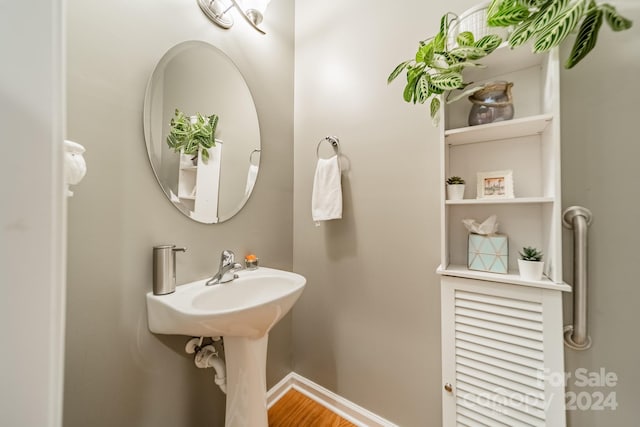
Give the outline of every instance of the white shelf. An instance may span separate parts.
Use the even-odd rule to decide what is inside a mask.
[[[487,66],[486,68],[478,67],[465,70],[465,79],[469,81],[478,81],[493,77],[497,69],[501,73],[510,73],[533,67],[542,67],[545,59],[545,54],[533,54],[531,43],[519,47],[515,49],[510,48],[507,42],[503,42],[493,53],[474,62]]]
[[[183,167],[180,167],[180,170],[187,171],[197,171],[197,166],[187,166]]]
[[[445,142],[449,145],[459,145],[491,141],[541,134],[552,120],[553,116],[549,114],[544,114],[505,121],[475,126],[445,130]]]
[[[188,200],[196,200],[196,197],[194,196],[177,196],[181,199]]]
[[[567,292],[571,292],[571,286],[565,283],[555,283],[545,277],[540,281],[523,280],[518,273],[500,274],[473,270],[469,270],[466,266],[460,265],[450,265],[445,268],[438,266],[437,273],[441,275],[495,282],[545,289],[557,290]]]
[[[556,200],[552,197],[522,197],[524,198],[501,199],[473,199],[451,200],[446,200],[446,205],[480,205],[503,204],[541,204],[552,203]]]

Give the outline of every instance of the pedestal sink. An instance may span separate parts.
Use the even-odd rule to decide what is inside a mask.
[[[196,337],[224,336],[227,376],[226,427],[264,427],[268,426],[266,400],[266,356],[269,331],[291,308],[303,291],[306,281],[303,276],[290,272],[261,267],[255,270],[243,270],[238,273],[238,278],[230,282],[211,286],[205,286],[206,279],[178,286],[174,293],[166,295],[147,294],[147,308],[149,329],[156,334],[176,334]]]

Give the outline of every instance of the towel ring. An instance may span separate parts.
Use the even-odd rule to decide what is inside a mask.
[[[249,163],[252,164],[253,164],[252,158],[254,153],[261,153],[261,149],[255,149],[250,153],[249,158]]]
[[[316,148],[316,155],[318,159],[320,158],[319,153],[319,149],[322,142],[326,141],[330,143],[336,152],[339,158],[340,154],[341,156],[341,151],[338,137],[334,136],[326,136],[319,141]]]

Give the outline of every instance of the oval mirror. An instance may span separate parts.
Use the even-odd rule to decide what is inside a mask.
[[[261,149],[258,117],[250,91],[241,73],[229,57],[214,46],[200,41],[187,41],[174,46],[160,60],[153,71],[146,90],[144,106],[144,129],[147,151],[153,171],[166,196],[183,213],[194,220],[204,223],[217,223],[230,219],[244,206],[252,191],[257,177]]]

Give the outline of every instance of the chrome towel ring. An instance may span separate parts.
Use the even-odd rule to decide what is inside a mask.
[[[330,143],[334,149],[338,157],[338,159],[341,155],[341,150],[338,137],[334,136],[326,136],[319,141],[316,148],[316,155],[319,160],[320,158],[319,153],[319,149],[321,144],[326,141]]]

